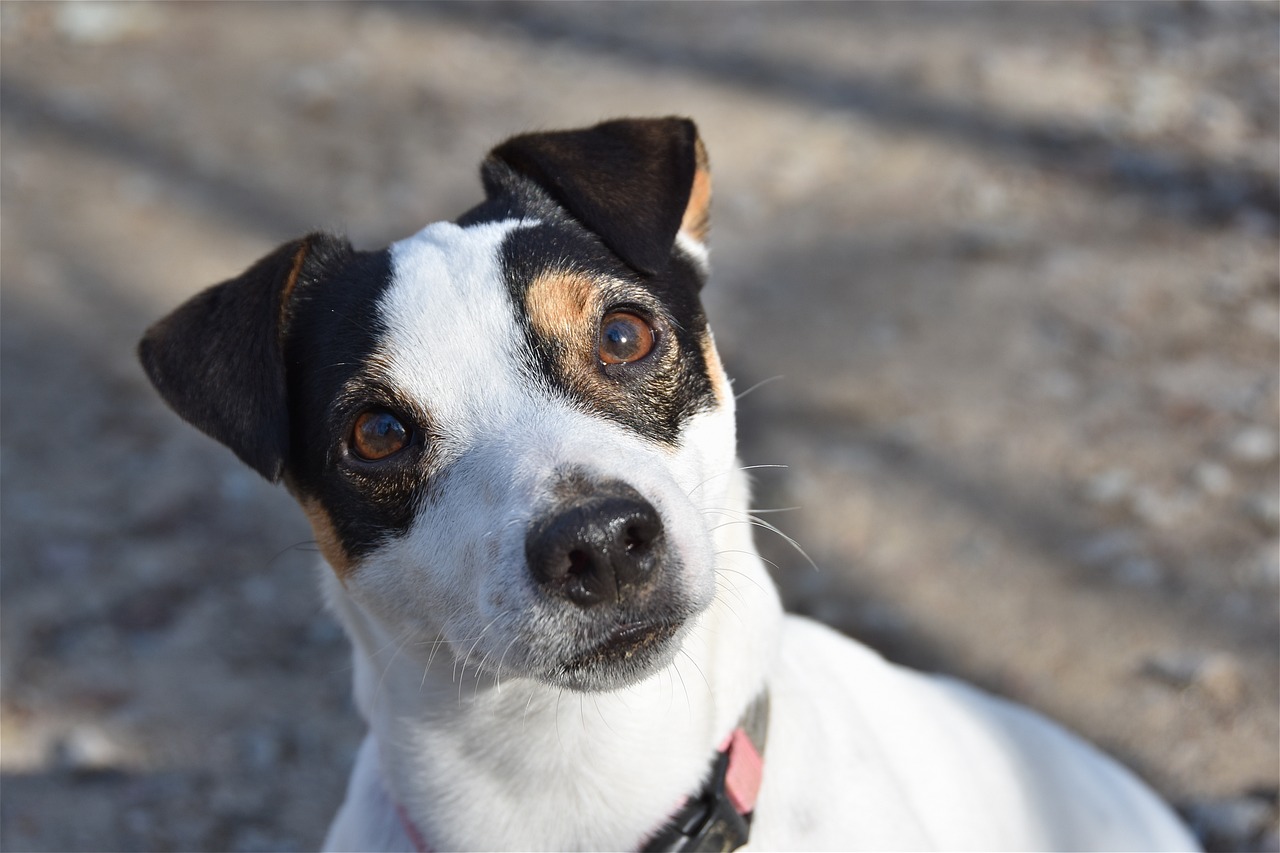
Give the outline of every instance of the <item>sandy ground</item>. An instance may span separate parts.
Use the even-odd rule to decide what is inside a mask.
[[[1217,849],[1275,849],[1280,730],[1278,482],[1280,7],[1273,3],[951,5],[73,5],[6,3],[0,6],[2,589],[0,845],[6,850],[305,849],[317,846],[342,790],[360,729],[349,700],[346,641],[318,602],[309,530],[291,501],[164,409],[135,366],[131,346],[145,326],[199,288],[235,274],[279,242],[316,227],[340,228],[370,248],[462,211],[480,196],[475,165],[507,134],[631,114],[689,114],[699,122],[714,162],[714,279],[706,298],[727,365],[742,397],[742,456],[756,471],[761,507],[800,507],[774,517],[818,563],[819,572],[779,541],[762,541],[789,603],[913,665],[965,676],[1065,721],[1132,765],[1189,814]]]

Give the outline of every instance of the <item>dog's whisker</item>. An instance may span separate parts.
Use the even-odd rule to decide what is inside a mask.
[[[473,703],[478,697],[483,672],[486,661],[489,659],[491,653],[487,652],[476,667],[474,676]]]
[[[267,562],[267,566],[271,567],[286,554],[299,551],[306,553],[319,553],[320,549],[316,540],[306,540],[284,547],[274,554]]]
[[[715,580],[717,587],[725,592],[726,595],[731,595],[738,599],[740,604],[746,605],[746,601],[737,587],[726,579],[720,576],[718,572]],[[727,599],[722,599],[723,606],[736,616],[737,614],[733,607]]]
[[[735,400],[739,401],[756,390],[772,383],[787,378],[783,375],[776,375],[757,382],[741,392],[735,395]]]
[[[435,642],[431,644],[431,653],[426,656],[426,666],[422,667],[422,683],[416,686],[420,694],[425,687],[426,689],[426,678],[431,670],[431,661],[435,661],[435,653],[440,651],[440,638],[443,634],[443,632],[435,635]]]
[[[537,687],[530,688],[529,696],[525,704],[524,711],[522,717],[522,731],[527,731],[527,727],[528,717],[532,701],[537,692]]]
[[[816,563],[799,544],[795,539],[778,528],[774,525],[753,515],[749,516],[752,523],[772,532],[781,538],[795,550],[807,561],[814,571],[821,571]]]
[[[732,510],[720,509],[714,511],[726,515],[742,515],[741,523],[748,524],[773,533],[781,538],[798,553],[802,556],[809,565],[816,571],[821,571],[815,562],[795,539],[770,522],[760,518],[755,513],[738,513]],[[710,529],[714,530],[731,523],[726,522]]]
[[[725,549],[716,551],[716,556],[731,554],[739,554],[748,556],[752,558],[759,559],[771,566],[776,570],[782,571],[781,567],[772,561],[751,551],[739,549]]]
[[[616,736],[620,735],[610,724],[606,715],[601,710],[599,704],[599,696],[593,693],[592,697],[594,707],[599,718],[604,725],[610,732]]]
[[[774,468],[785,469],[790,467],[784,464],[755,464],[753,465],[733,467],[718,472],[706,478],[691,489],[687,493],[690,498],[700,489],[708,483],[720,477],[729,475],[736,472],[767,468]]]
[[[498,693],[501,693],[501,674],[506,655],[514,644],[519,640],[519,637],[515,637],[508,643],[499,659],[495,676],[495,688]]]
[[[762,592],[767,592],[766,588],[753,576],[745,572],[725,566],[717,566],[716,570],[717,576],[721,576],[725,574],[733,574],[741,576],[752,583],[756,588]],[[726,582],[729,579],[725,578]]]
[[[407,644],[409,639],[416,633],[416,629],[410,628],[403,635],[400,640],[392,640],[382,647],[378,652],[385,651],[390,645],[395,645],[395,649],[390,658],[384,666],[374,689],[374,697],[375,701],[381,695],[381,688],[387,675],[395,661]]]
[[[743,574],[727,568],[716,566],[713,573],[714,579],[717,584],[722,586],[725,591],[732,594],[744,605],[747,603],[740,589],[726,575],[730,573]]]
[[[422,679],[422,687],[424,687],[432,664],[441,646],[448,644],[442,640],[446,629],[441,629],[436,636],[436,640],[431,644],[432,648],[425,666]]]
[[[461,695],[462,685],[465,678],[465,674],[471,655],[488,630],[501,619],[507,615],[512,611],[503,611],[496,616],[483,628],[472,644],[462,662],[461,672],[459,673],[456,668],[454,673],[458,681],[458,700],[461,704]],[[479,665],[476,672],[478,678],[480,671]],[[483,665],[483,658],[480,664]]]
[[[707,691],[708,697],[714,697],[714,692],[706,676],[701,667],[693,656],[686,650],[681,648],[681,653],[693,666],[701,678]]]
[[[565,689],[561,688],[557,694],[556,703],[554,713],[554,718],[557,740],[562,752],[567,752],[564,744],[560,728],[560,703]]]
[[[672,669],[679,680],[686,699],[686,710],[690,723],[692,720],[692,701],[683,675],[678,666],[673,666]],[[681,649],[682,653],[685,650]]]

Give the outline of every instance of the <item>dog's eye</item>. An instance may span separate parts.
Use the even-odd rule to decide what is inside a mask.
[[[405,448],[411,439],[410,429],[396,417],[387,411],[373,410],[361,414],[356,420],[350,440],[350,446],[355,455],[362,460],[371,462],[384,459]]]
[[[619,311],[608,314],[602,321],[598,349],[598,356],[603,364],[609,365],[630,363],[642,359],[653,349],[655,341],[654,331],[644,319],[632,313]]]

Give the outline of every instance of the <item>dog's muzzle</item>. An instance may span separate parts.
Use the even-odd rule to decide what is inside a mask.
[[[565,599],[583,609],[603,605],[624,605],[644,597],[652,586],[667,550],[663,524],[657,510],[632,487],[615,480],[580,488],[531,525],[526,537],[526,559],[536,581],[548,595]]]

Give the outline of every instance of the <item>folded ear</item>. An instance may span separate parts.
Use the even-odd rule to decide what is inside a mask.
[[[283,342],[288,323],[290,299],[299,285],[317,277],[321,268],[336,256],[352,253],[346,240],[325,234],[313,234],[280,246],[238,277],[204,290],[147,330],[137,349],[144,371],[166,402],[184,419],[234,451],[238,457],[270,481],[279,481],[289,449],[289,418]]]
[[[670,117],[657,119],[626,119],[609,121],[587,129],[522,135],[510,139],[490,152],[490,160],[501,162],[543,187],[558,203],[596,235],[629,266],[649,276],[666,270],[679,232],[695,242],[692,251],[704,255],[711,191],[707,158],[694,123],[690,119]]]

